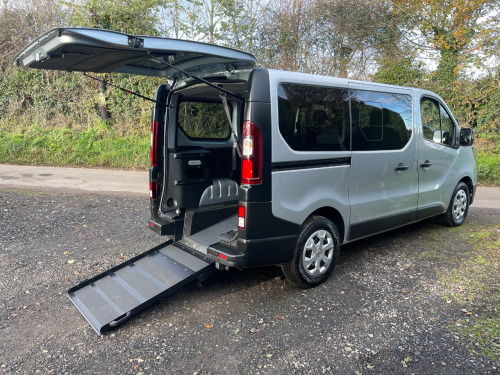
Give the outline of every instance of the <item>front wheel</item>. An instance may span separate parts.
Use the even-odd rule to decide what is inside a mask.
[[[460,226],[464,221],[467,215],[469,206],[469,199],[470,195],[468,186],[464,182],[460,182],[457,186],[454,191],[448,208],[446,212],[441,215],[441,219],[442,223],[448,226],[453,227]]]
[[[282,266],[285,276],[300,286],[306,288],[314,287],[326,281],[332,272],[338,260],[340,249],[340,239],[338,231],[334,223],[330,220],[321,216],[312,216],[303,224],[296,243],[292,260]]]

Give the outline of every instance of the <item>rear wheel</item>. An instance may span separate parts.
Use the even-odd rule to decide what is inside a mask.
[[[467,215],[469,206],[469,188],[464,182],[460,182],[457,186],[454,191],[447,211],[440,216],[441,222],[446,225],[452,227],[460,226],[464,221]]]
[[[340,238],[335,224],[330,220],[321,216],[313,216],[306,221],[302,227],[296,243],[292,260],[282,266],[285,276],[300,286],[306,288],[317,286],[326,281],[332,272],[338,260],[340,249]]]

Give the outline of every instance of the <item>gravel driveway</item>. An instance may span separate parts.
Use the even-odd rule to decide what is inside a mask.
[[[190,285],[106,335],[97,336],[67,298],[67,290],[78,283],[162,242],[160,237],[147,229],[148,201],[147,196],[79,193],[40,193],[15,190],[0,190],[0,374],[253,374],[499,374],[498,338],[492,340],[493,356],[486,353],[461,329],[486,316],[498,317],[499,269],[484,266],[474,280],[465,280],[465,291],[472,281],[489,280],[487,291],[469,301],[462,292],[452,293],[461,283],[449,277],[474,260],[483,249],[477,240],[484,231],[498,235],[500,231],[500,210],[471,207],[466,223],[461,228],[448,228],[426,221],[342,247],[340,264],[328,282],[314,289],[298,289],[284,278],[279,267],[270,267],[219,272],[201,285]],[[491,237],[481,256],[487,264],[499,251]]]

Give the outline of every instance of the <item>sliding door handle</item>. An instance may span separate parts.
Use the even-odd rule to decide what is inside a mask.
[[[395,170],[399,172],[400,171],[404,171],[408,169],[409,167],[403,163],[399,163]]]
[[[427,168],[431,166],[433,164],[428,160],[427,160],[421,164],[420,163],[420,167],[425,168]]]

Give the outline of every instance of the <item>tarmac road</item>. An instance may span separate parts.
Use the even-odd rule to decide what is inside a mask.
[[[129,171],[119,170],[57,167],[24,166],[16,165],[0,164],[0,188],[6,189],[11,188],[22,189],[45,192],[49,192],[55,189],[61,192],[70,191],[83,191],[99,193],[105,193],[110,192],[149,195],[148,171]],[[500,187],[479,187],[473,207],[479,207],[500,209]]]
[[[98,337],[66,297],[70,287],[164,241],[146,228],[149,215],[147,173],[60,168],[52,169],[0,165],[0,374],[375,374],[499,374],[500,362],[479,354],[474,343],[454,328],[473,323],[475,318],[492,312],[480,299],[466,305],[461,301],[447,296],[449,286],[443,283],[442,278],[460,269],[468,260],[477,258],[474,239],[485,230],[500,231],[499,189],[480,188],[464,225],[458,228],[449,228],[425,221],[342,247],[340,261],[332,277],[324,285],[308,290],[298,289],[284,278],[278,266],[217,273],[200,286],[195,284],[186,287],[106,335]],[[498,271],[483,276],[498,286]]]

